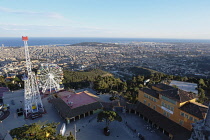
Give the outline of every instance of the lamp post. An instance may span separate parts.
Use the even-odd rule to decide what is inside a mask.
[[[77,133],[76,128],[76,124],[74,125],[75,129],[75,140],[76,140],[76,131]]]

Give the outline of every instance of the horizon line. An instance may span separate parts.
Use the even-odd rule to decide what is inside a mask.
[[[31,36],[33,37],[27,36],[30,38],[108,38],[123,39],[173,39],[188,40],[210,40],[210,37],[209,39],[201,38],[203,39],[195,38],[162,38],[150,37],[152,38],[144,37],[43,37]],[[22,36],[18,37],[0,37],[1,38],[21,38]]]

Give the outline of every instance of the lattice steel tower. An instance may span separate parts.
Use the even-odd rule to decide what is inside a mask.
[[[25,53],[26,63],[27,72],[24,76],[23,78],[24,82],[24,103],[25,107],[24,109],[26,118],[30,117],[30,115],[33,115],[35,113],[43,113],[44,111],[43,105],[41,99],[40,94],[37,83],[36,77],[34,72],[32,72],[31,63],[29,54],[28,43],[27,45],[28,37],[26,36],[24,37],[22,37],[22,39],[24,42]]]

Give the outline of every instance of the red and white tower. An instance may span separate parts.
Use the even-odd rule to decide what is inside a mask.
[[[23,79],[24,81],[24,109],[26,118],[28,118],[32,115],[33,117],[33,114],[40,114],[44,112],[44,110],[40,95],[40,94],[37,83],[36,77],[34,72],[32,72],[31,63],[29,54],[28,43],[27,45],[28,38],[27,36],[23,36],[22,39],[24,42],[25,53],[26,63],[27,73],[25,75]],[[40,115],[36,115],[37,117],[42,116]]]

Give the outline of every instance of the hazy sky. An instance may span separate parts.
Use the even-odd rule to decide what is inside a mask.
[[[27,35],[31,37],[110,37],[141,38],[179,38],[202,39],[210,39],[210,0],[0,0],[0,37],[19,37],[23,35]]]

